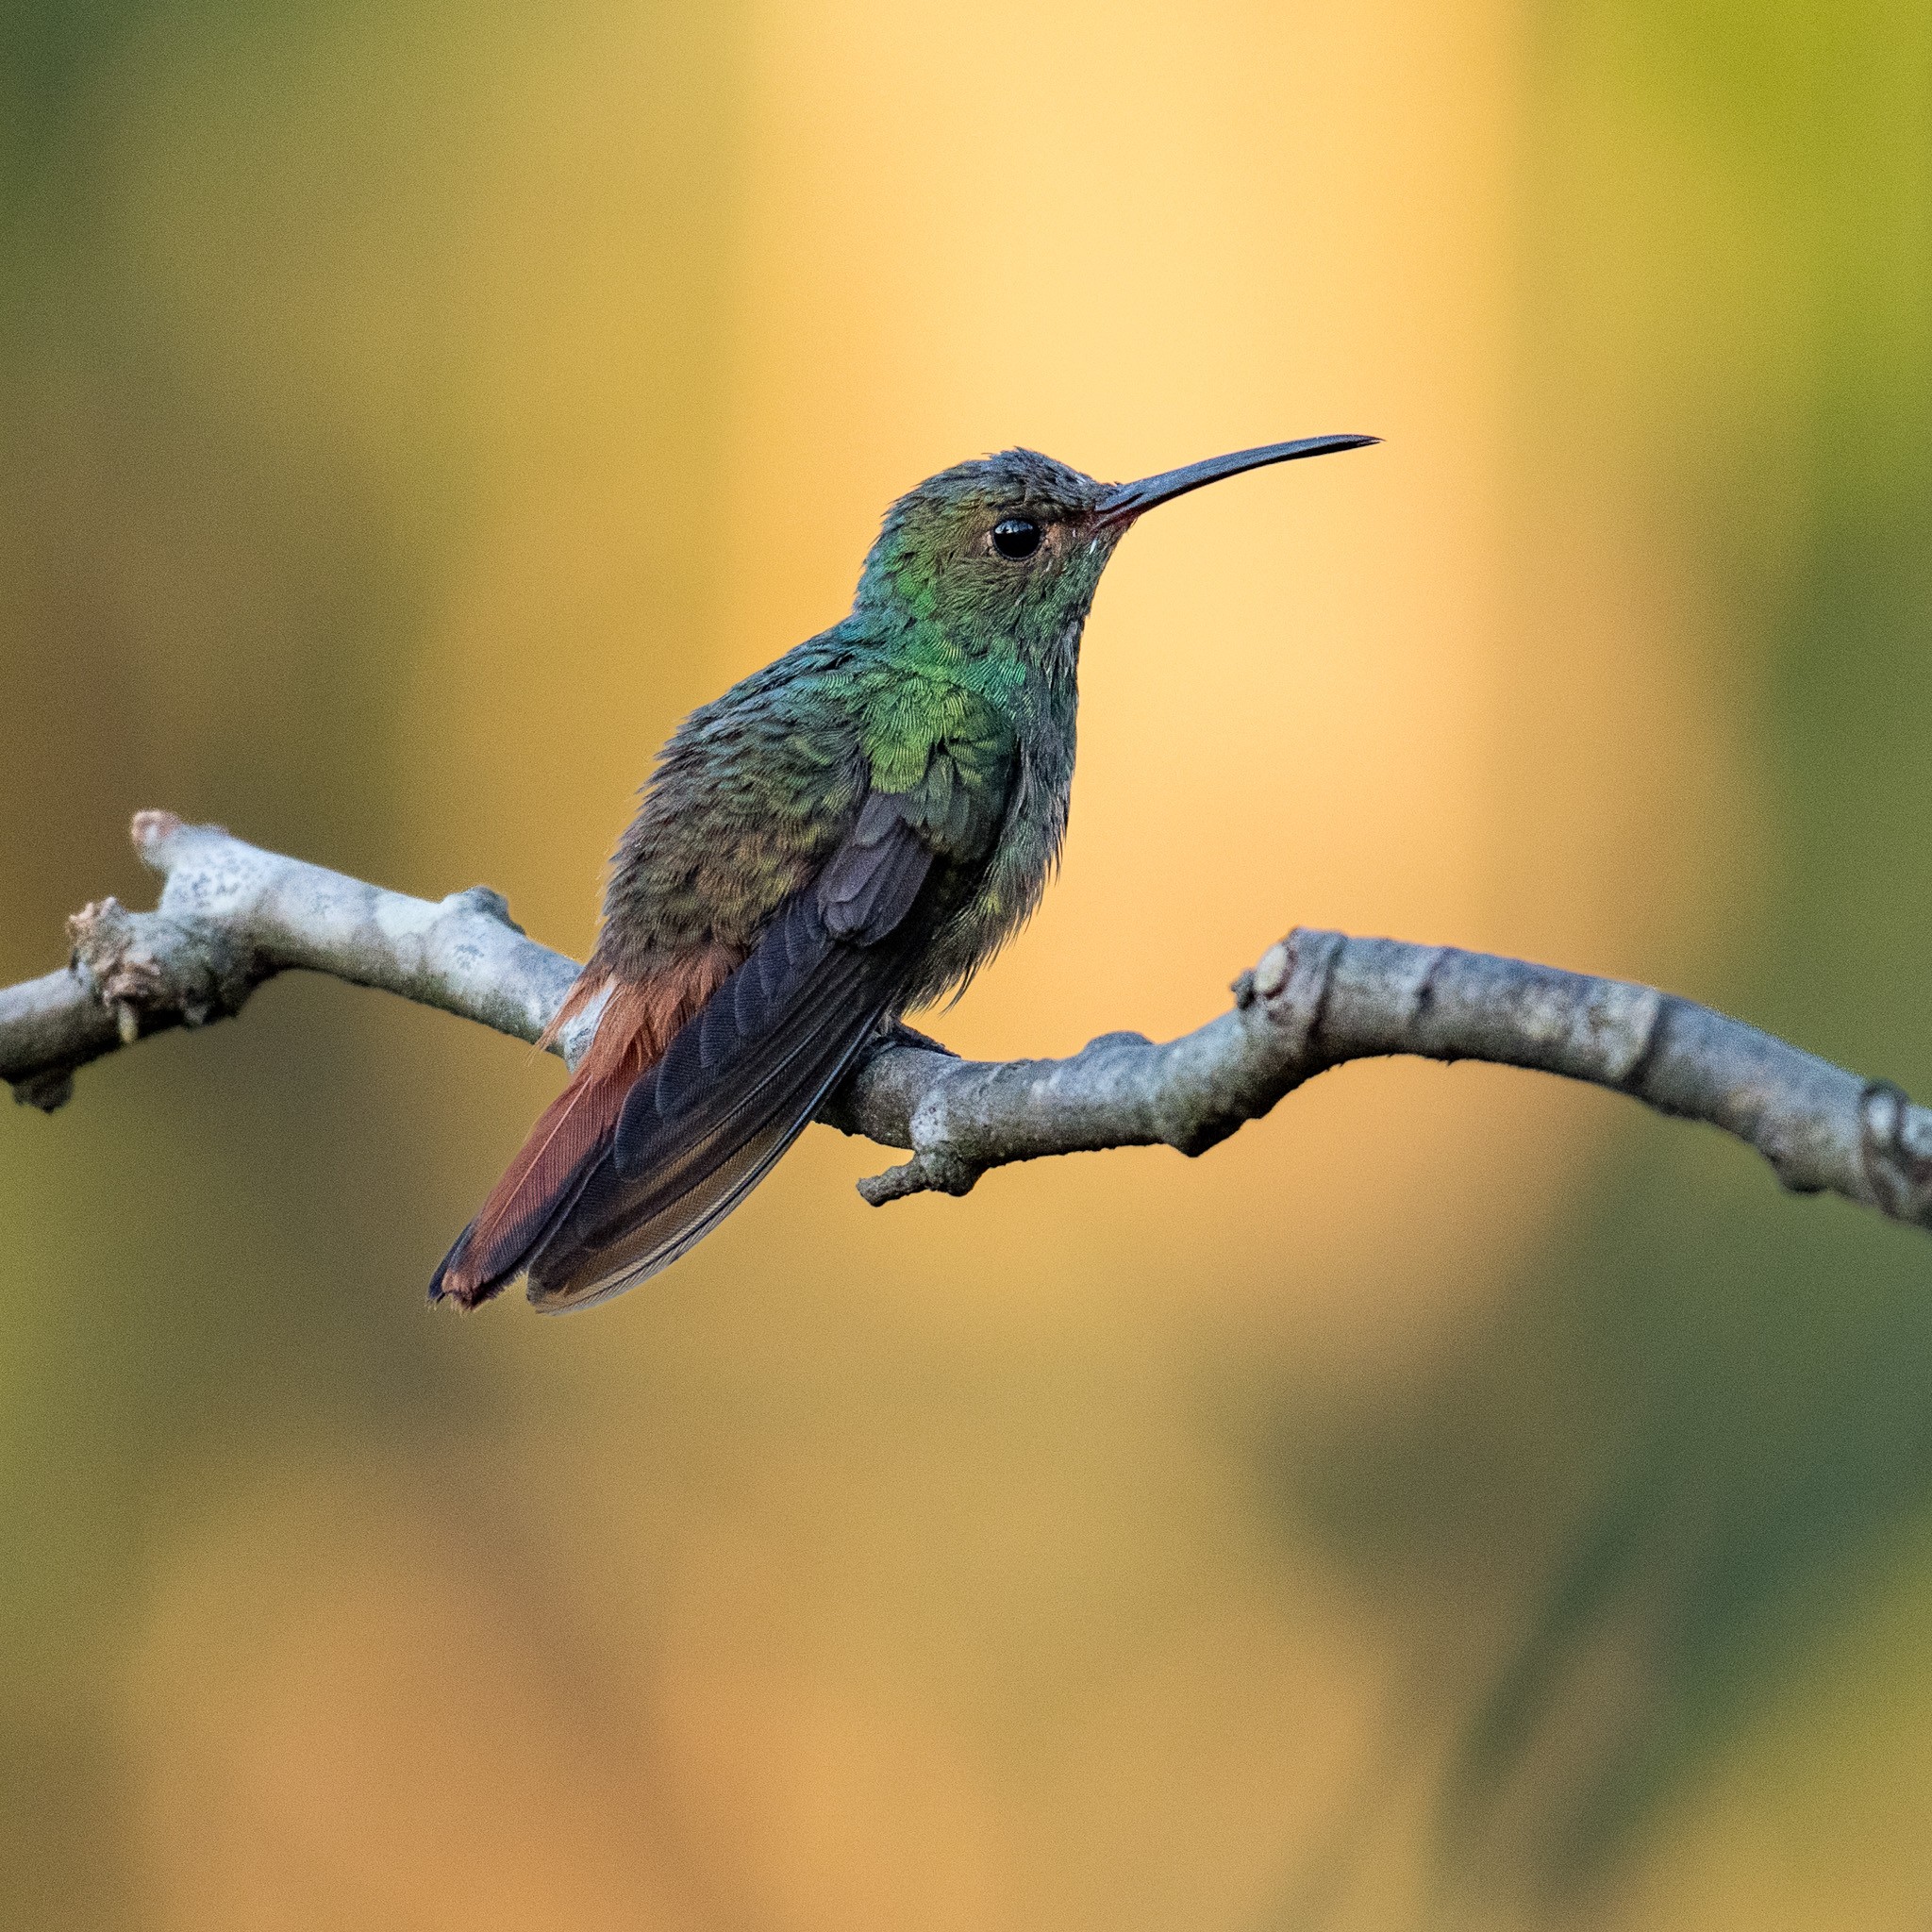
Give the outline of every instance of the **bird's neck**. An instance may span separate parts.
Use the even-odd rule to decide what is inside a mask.
[[[919,609],[903,603],[857,608],[848,622],[891,660],[909,673],[942,678],[991,699],[1020,703],[1026,697],[1071,696],[1075,687],[1079,644],[1086,610],[1061,615],[1050,627],[990,625],[968,615]]]

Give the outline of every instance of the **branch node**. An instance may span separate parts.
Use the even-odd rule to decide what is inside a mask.
[[[73,1096],[75,1089],[74,1069],[70,1067],[58,1067],[45,1070],[9,1084],[15,1104],[34,1107],[44,1113],[52,1113],[65,1105]]]
[[[1267,1019],[1287,1036],[1287,1055],[1296,1062],[1307,1058],[1315,1046],[1335,968],[1346,941],[1341,933],[1297,927],[1267,953],[1256,970],[1255,988]]]
[[[158,992],[162,983],[160,968],[152,949],[142,943],[135,917],[112,895],[99,902],[92,902],[68,920],[72,968],[91,988],[98,998],[120,1017],[122,1009],[131,1010]],[[125,1039],[127,1025],[123,1019],[121,1028]]]
[[[958,1197],[970,1192],[985,1170],[977,1163],[961,1156],[933,1147],[916,1154],[912,1159],[858,1182],[857,1190],[868,1205],[877,1207],[922,1192],[932,1191]]]
[[[1932,1111],[1917,1106],[1893,1083],[1880,1080],[1868,1083],[1859,1101],[1862,1166],[1877,1205],[1891,1218],[1923,1225],[1932,1225]]]
[[[1634,1058],[1615,1083],[1622,1091],[1649,1102],[1649,1088],[1653,1071],[1664,1053],[1676,1002],[1674,995],[1654,992],[1650,1000]]]
[[[138,856],[154,871],[166,871],[165,848],[184,828],[184,821],[171,810],[150,808],[134,814],[130,829],[131,840]],[[220,833],[223,828],[210,826],[204,829]]]
[[[441,905],[451,911],[474,911],[494,919],[521,937],[527,937],[526,931],[513,918],[506,896],[493,888],[479,884],[446,896]]]
[[[920,1162],[915,1159],[892,1167],[877,1174],[860,1178],[856,1185],[858,1195],[870,1206],[876,1208],[924,1191],[925,1185],[920,1174]]]
[[[1292,934],[1290,940],[1275,942],[1264,954],[1252,972],[1252,992],[1267,1002],[1277,998],[1288,980],[1293,963]]]
[[[68,920],[72,971],[112,1017],[121,1044],[132,1045],[146,1032],[176,1020],[193,1027],[238,1011],[258,981],[245,957],[208,922],[184,923],[161,912],[133,913],[112,896],[88,906]]]

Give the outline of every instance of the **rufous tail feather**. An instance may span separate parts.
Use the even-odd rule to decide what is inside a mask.
[[[738,962],[729,950],[713,946],[669,960],[644,980],[623,979],[592,965],[579,978],[542,1037],[544,1041],[609,988],[593,1040],[569,1083],[548,1107],[471,1224],[453,1246],[430,1284],[430,1297],[471,1307],[491,1297],[516,1276],[556,1219],[569,1208],[613,1135],[627,1093]]]

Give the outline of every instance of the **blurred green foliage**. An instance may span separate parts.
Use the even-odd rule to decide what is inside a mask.
[[[1527,391],[1549,435],[1566,434],[1578,388],[1649,449],[1655,541],[1684,558],[1728,633],[1718,645],[1750,691],[1770,818],[1768,882],[1705,996],[1843,1063],[1932,1089],[1932,1029],[1923,991],[1932,948],[1932,822],[1922,808],[1932,737],[1932,16],[1908,5],[1820,7],[1608,4],[1543,8],[1535,47],[1525,243]],[[1924,1528],[1932,1498],[1932,1257],[1922,1240],[1841,1207],[1778,1199],[1748,1156],[1702,1133],[1650,1121],[1623,1123],[1617,1156],[1497,1312],[1397,1407],[1350,1416],[1351,1452],[1292,1455],[1344,1545],[1414,1571],[1427,1591],[1472,1566],[1548,1567],[1532,1617],[1476,1701],[1441,1817],[1450,1863],[1494,1877],[1499,1859],[1549,1908],[1602,1870],[1862,1595],[1890,1543]]]

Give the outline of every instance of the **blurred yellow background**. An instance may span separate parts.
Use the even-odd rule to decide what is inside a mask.
[[[846,0],[514,7],[33,0],[0,25],[0,980],[48,971],[83,899],[152,894],[124,844],[130,811],[160,805],[412,891],[492,882],[537,936],[581,954],[631,792],[681,712],[841,613],[884,504],[945,462],[1020,441],[1114,478],[1281,436],[1368,429],[1383,449],[1226,485],[1149,518],[1110,570],[1087,637],[1081,758],[1064,873],[1028,933],[936,1028],[976,1054],[1060,1053],[1118,1026],[1167,1035],[1222,1009],[1226,980],[1297,921],[1482,946],[1665,982],[1928,1091],[1932,838],[1922,780],[1932,731],[1932,14],[1896,0],[1085,4],[995,11]],[[816,1129],[743,1210],[663,1282],[575,1321],[428,1315],[426,1274],[560,1076],[513,1042],[339,985],[288,981],[213,1035],[172,1038],[88,1073],[67,1112],[0,1120],[0,1922],[32,1926],[1229,1932],[1433,1926],[1923,1927],[1932,1920],[1932,1247],[1840,1206],[1786,1200],[1744,1152],[1603,1096],[1482,1068],[1350,1068],[1194,1164],[1156,1149],[1041,1164],[874,1213],[849,1185],[887,1157]]]

